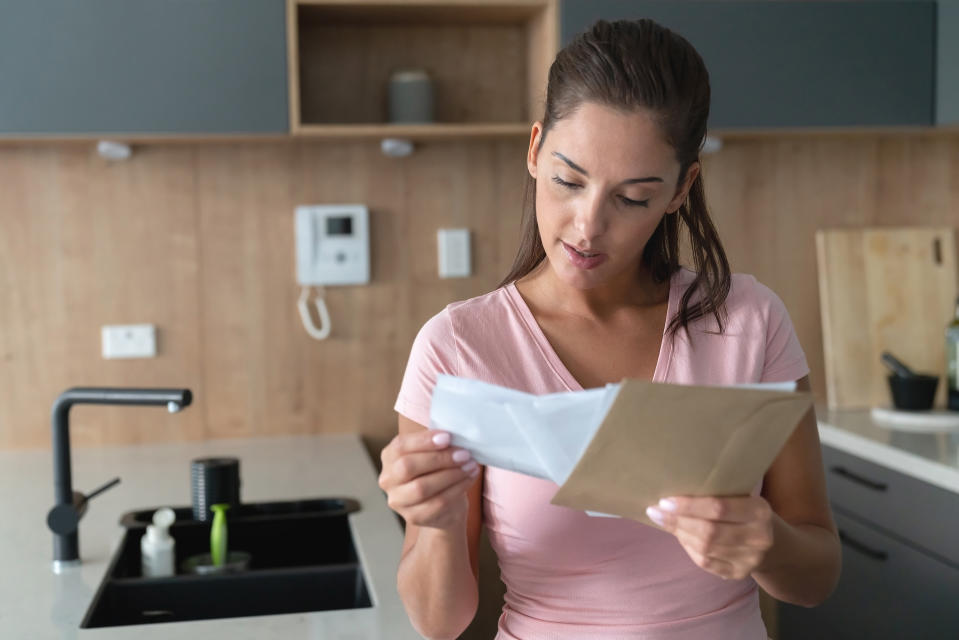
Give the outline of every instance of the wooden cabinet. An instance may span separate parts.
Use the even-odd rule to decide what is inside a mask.
[[[798,640],[828,638],[837,640],[861,638],[899,640],[954,637],[959,627],[959,522],[959,495],[914,479],[829,447],[823,447],[830,499],[842,541],[843,565],[839,584],[833,595],[822,605],[809,609],[783,604],[779,605],[779,639]]]
[[[687,38],[702,55],[710,73],[712,96],[710,127],[717,129],[931,125],[933,121],[936,9],[934,2],[793,1],[587,0],[564,0],[561,6],[561,45],[599,19],[650,17]],[[959,114],[959,98],[944,104]],[[940,46],[955,51],[955,40]],[[957,74],[952,63],[944,73]]]
[[[558,47],[557,0],[513,0],[508,2],[458,1],[415,1],[340,2],[336,0],[289,0],[291,124],[294,135],[328,137],[380,137],[431,138],[529,135],[530,123],[542,115],[548,69]],[[411,68],[425,70],[432,80],[435,122],[427,124],[388,124],[387,119],[387,87],[392,71]]]
[[[0,137],[60,136],[90,136],[100,134],[256,134],[289,132],[285,0],[98,0],[89,3],[72,0],[0,0],[0,76],[4,89],[0,94]]]

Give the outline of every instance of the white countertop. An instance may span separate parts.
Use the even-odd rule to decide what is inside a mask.
[[[823,444],[870,461],[947,490],[959,493],[959,432],[945,433],[918,433],[893,430],[879,426],[872,420],[869,410],[828,410],[817,406],[820,439]]]
[[[121,476],[121,484],[92,500],[79,528],[81,565],[60,576],[51,573],[52,535],[46,525],[46,514],[53,504],[52,455],[48,450],[0,451],[0,563],[0,638],[39,640],[50,638],[111,639],[262,638],[346,640],[394,640],[420,638],[409,622],[394,585],[402,547],[402,529],[376,482],[375,470],[357,434],[317,436],[299,436],[150,445],[73,448],[73,490],[88,492],[114,476]],[[234,456],[240,459],[241,502],[254,502],[326,497],[351,497],[359,501],[362,509],[349,517],[372,602],[373,608],[89,629],[78,628],[123,534],[118,518],[127,511],[162,506],[190,506],[190,461],[195,457]]]

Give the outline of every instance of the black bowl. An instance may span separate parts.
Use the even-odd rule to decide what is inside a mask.
[[[935,395],[939,380],[938,376],[917,374],[910,377],[904,377],[896,375],[889,375],[888,379],[894,407],[898,409],[909,410],[928,410],[933,408]]]

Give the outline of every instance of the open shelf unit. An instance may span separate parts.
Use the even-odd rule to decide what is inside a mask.
[[[288,0],[288,29],[291,132],[294,136],[372,138],[397,137],[422,140],[450,138],[510,137],[528,135],[531,122],[542,116],[548,68],[558,49],[558,0],[467,1],[459,0],[381,0],[377,2],[330,0]],[[430,75],[433,84],[435,124],[391,124],[386,121],[388,79],[394,69],[422,68]]]

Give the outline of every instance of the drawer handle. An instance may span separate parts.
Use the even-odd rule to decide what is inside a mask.
[[[879,491],[886,491],[888,487],[887,483],[877,482],[863,477],[846,469],[846,468],[839,466],[837,467],[832,467],[831,471],[849,480],[874,490]]]
[[[840,529],[839,536],[842,543],[855,550],[873,559],[881,562],[888,559],[888,553],[884,551],[874,549],[861,542],[854,539]]]

